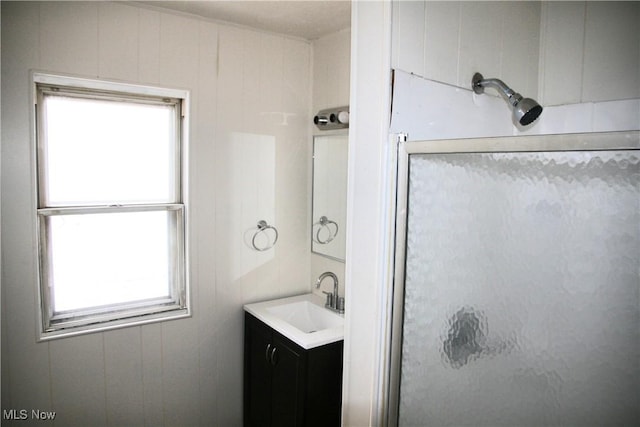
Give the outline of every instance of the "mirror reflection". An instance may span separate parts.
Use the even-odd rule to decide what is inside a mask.
[[[313,188],[311,237],[312,243],[312,252],[337,260],[345,262],[345,242],[347,174],[348,140],[348,134],[338,134],[315,136],[313,143]]]

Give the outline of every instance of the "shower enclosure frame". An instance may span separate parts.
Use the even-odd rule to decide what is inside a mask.
[[[389,294],[390,318],[388,326],[387,346],[388,352],[385,376],[386,380],[383,394],[387,396],[384,405],[384,415],[385,425],[392,427],[399,424],[400,387],[402,352],[402,337],[403,327],[407,229],[409,186],[409,164],[410,156],[416,154],[479,154],[529,152],[595,151],[640,150],[640,131],[621,131],[615,132],[542,135],[528,136],[478,138],[447,140],[399,141],[397,147],[397,160],[395,226],[395,241],[393,273],[393,284]]]

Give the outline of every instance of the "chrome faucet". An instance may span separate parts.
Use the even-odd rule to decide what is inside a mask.
[[[321,282],[327,277],[332,277],[334,284],[333,293],[323,291],[327,296],[325,307],[329,309],[340,313],[344,313],[344,298],[340,298],[338,295],[338,285],[339,285],[337,276],[331,272],[323,272],[319,277],[316,282],[316,288],[320,288]]]

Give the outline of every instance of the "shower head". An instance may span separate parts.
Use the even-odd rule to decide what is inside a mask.
[[[520,94],[515,92],[499,79],[484,79],[481,73],[475,73],[472,79],[472,85],[473,91],[477,94],[483,94],[485,87],[491,87],[497,89],[500,94],[511,107],[513,111],[513,117],[514,123],[518,123],[522,126],[527,126],[536,120],[543,111],[543,107],[539,105],[536,101],[530,98],[523,98]]]

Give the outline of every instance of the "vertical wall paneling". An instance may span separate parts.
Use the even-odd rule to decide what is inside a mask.
[[[109,2],[99,2],[98,7],[98,50],[99,54],[98,63],[98,76],[102,78],[123,79],[138,79],[138,47],[136,43],[131,43],[131,34],[138,34],[139,19],[136,13],[132,13],[132,8]]]
[[[215,258],[221,267],[216,270],[216,300],[213,306],[216,312],[217,344],[214,349],[219,367],[217,371],[217,388],[225,392],[217,394],[215,403],[217,410],[215,423],[232,422],[234,413],[239,413],[240,388],[233,386],[236,373],[231,369],[225,369],[223,361],[238,360],[240,344],[233,340],[232,334],[241,334],[241,313],[239,307],[242,303],[242,289],[234,282],[233,273],[229,266],[239,262],[244,248],[241,234],[237,231],[241,225],[239,221],[242,199],[240,193],[233,190],[241,185],[236,174],[243,169],[241,164],[234,163],[230,134],[235,130],[242,129],[243,104],[237,100],[242,98],[244,65],[244,33],[236,27],[221,27],[218,36],[218,59],[217,102],[219,124],[215,145],[218,156],[214,161],[216,166],[216,207],[225,208],[216,210],[215,226],[217,243]]]
[[[329,60],[331,52],[328,42],[323,38],[313,41],[312,76],[312,112],[316,112],[320,109],[328,108],[330,104],[327,90],[326,89],[329,83],[329,76],[330,64]]]
[[[545,105],[556,105],[562,103],[576,103],[581,101],[581,94],[583,83],[583,49],[585,10],[585,2],[545,2],[542,7],[541,60],[542,65],[540,75],[541,86],[540,101]]]
[[[432,80],[468,89],[473,72],[479,71],[486,77],[500,78],[521,93],[536,97],[545,105],[556,105],[640,98],[640,33],[636,30],[640,24],[640,5],[636,2],[617,1],[605,2],[543,2],[529,1],[507,2],[401,2],[394,2],[392,67]]]
[[[254,300],[309,291],[308,199],[311,44],[305,41],[120,3],[2,2],[2,134],[3,358],[3,407],[34,408],[56,411],[61,425],[240,425],[242,417],[242,304]],[[192,318],[82,336],[36,343],[36,288],[30,146],[29,69],[66,73],[190,89],[190,229]],[[246,233],[260,218],[274,223],[281,233],[277,247],[260,255],[246,245]]]
[[[425,31],[424,42],[425,46],[424,75],[431,76],[434,80],[455,85],[458,77],[458,55],[451,54],[459,50],[460,36],[460,13],[461,7],[459,2],[425,2]]]
[[[457,86],[469,88],[471,79],[474,72],[478,71],[487,77],[501,77],[501,73],[503,22],[506,2],[466,2],[462,4],[460,29],[459,72]]]
[[[219,267],[216,272],[217,300],[228,302],[217,307],[221,341],[229,344],[217,347],[218,360],[241,360],[242,345],[232,338],[242,335],[241,303],[287,294],[303,292],[309,288],[299,272],[300,266],[308,265],[308,252],[287,250],[290,241],[298,241],[305,231],[290,227],[306,206],[306,186],[298,187],[301,181],[306,182],[306,150],[300,151],[297,145],[305,143],[307,130],[299,125],[308,114],[309,81],[308,77],[310,48],[307,43],[251,31],[241,31],[233,27],[223,27],[219,32],[218,93],[218,124],[216,146],[221,162],[217,169],[216,206],[226,206],[216,217],[217,235],[223,237],[216,255]],[[235,414],[241,410],[242,386],[237,380],[242,368],[218,370],[218,388],[226,391],[218,395],[218,425],[233,423]],[[275,247],[262,253],[251,248],[251,241],[257,222],[262,218],[278,228],[279,238]],[[287,290],[286,283],[295,283],[295,290]],[[303,74],[286,74],[290,68]],[[299,179],[297,170],[301,167],[303,178]]]
[[[260,218],[271,224],[275,224],[275,215],[272,206],[259,206],[259,194],[264,193],[272,195],[266,198],[273,204],[274,180],[267,178],[263,185],[258,181],[261,176],[272,177],[274,164],[266,160],[263,162],[259,155],[263,145],[267,145],[266,151],[269,152],[275,149],[275,138],[266,134],[259,122],[260,104],[256,102],[259,98],[261,79],[260,61],[261,39],[259,32],[249,31],[244,34],[242,90],[238,95],[242,107],[242,128],[233,130],[228,141],[232,149],[233,173],[240,186],[235,192],[239,197],[239,219],[236,237],[241,245],[239,255],[232,264],[234,268],[233,275],[242,292],[241,297],[244,302],[247,287],[265,287],[273,278],[257,283],[246,279],[246,275],[255,268],[265,268],[272,261],[276,251],[257,252],[248,247],[248,234],[246,240],[244,233],[245,229],[255,227]],[[234,314],[234,325],[240,324]]]
[[[261,49],[261,34],[256,31],[246,31],[244,37],[243,73],[242,77],[243,91],[239,94],[241,103],[243,107],[243,129],[250,133],[258,134],[260,129],[258,121],[260,104],[256,102],[256,98],[259,94],[261,81],[260,57],[259,53]],[[253,199],[256,195],[251,195]]]
[[[81,2],[41,2],[40,7],[39,49],[40,55],[40,65],[48,70],[83,75],[96,76],[98,71],[98,37],[99,33],[98,16],[99,3]]]
[[[138,59],[137,64],[139,81],[142,82],[158,84],[160,79],[160,13],[154,11],[143,9],[137,10],[138,24],[138,39],[137,43]]]
[[[106,417],[109,425],[134,425],[143,426],[145,421],[144,414],[143,373],[142,365],[143,360],[140,328],[127,328],[104,333],[104,351],[106,402]]]
[[[105,366],[104,335],[99,333],[66,339],[56,340],[49,343],[51,355],[51,386],[53,409],[56,413],[56,423],[66,426],[107,426],[107,416],[105,386],[106,377]],[[19,407],[23,406],[18,402]]]
[[[504,2],[503,28],[501,58],[501,77],[515,88],[514,90],[531,97],[535,97],[538,92],[538,86],[537,82],[538,76],[540,40],[540,2]]]
[[[584,81],[582,95],[582,101],[605,101],[620,99],[640,98],[640,2],[617,2],[612,5],[607,2],[586,2],[584,65]]]
[[[255,213],[277,227],[279,234],[278,242],[274,248],[265,252],[247,251],[253,254],[249,270],[266,276],[262,279],[254,277],[243,283],[243,301],[253,301],[272,297],[276,293],[282,296],[281,283],[288,280],[282,274],[280,263],[289,256],[296,258],[295,254],[287,254],[286,249],[297,235],[290,229],[292,214],[291,210],[280,211],[288,203],[278,189],[290,186],[289,182],[299,180],[296,176],[291,174],[290,163],[286,161],[283,172],[290,179],[282,182],[278,180],[279,163],[286,159],[289,138],[287,132],[282,129],[287,127],[284,121],[285,111],[283,103],[284,89],[287,84],[284,69],[285,57],[293,53],[285,48],[286,42],[283,37],[275,35],[262,35],[258,41],[255,54],[259,76],[255,105],[257,110],[255,120],[257,133],[251,146],[256,156],[256,163],[254,181],[256,190]],[[293,196],[298,209],[305,207]],[[300,195],[298,191],[290,191],[291,195]],[[296,61],[304,62],[303,58],[296,58]],[[283,277],[279,284],[277,277]],[[296,76],[297,80],[303,76]]]
[[[234,259],[233,254],[239,255],[243,244],[237,233],[233,233],[233,222],[238,218],[241,199],[240,194],[236,194],[233,190],[239,184],[232,173],[235,170],[242,170],[241,165],[233,165],[231,161],[232,148],[229,142],[229,136],[232,129],[242,129],[242,104],[236,101],[242,91],[242,80],[243,66],[242,59],[244,44],[242,31],[237,28],[220,26],[218,37],[217,121],[216,135],[214,144],[217,155],[213,160],[215,179],[215,206],[221,208],[216,210],[215,223],[215,259],[220,268],[216,269],[216,298],[214,305],[217,319],[215,327],[222,331],[226,328],[229,321],[235,315],[239,316],[237,307],[242,303],[241,288],[232,285],[232,275],[229,267]],[[222,350],[216,347],[217,353]]]
[[[310,110],[311,84],[311,45],[307,43],[302,44],[293,40],[289,39],[284,41],[282,101],[282,110],[284,114],[281,130],[288,129],[286,138],[277,145],[276,174],[276,198],[279,202],[275,207],[279,222],[285,235],[281,246],[276,248],[280,255],[277,267],[282,278],[278,285],[280,294],[292,295],[310,291],[308,279],[310,260],[310,244],[308,239],[309,221],[309,160],[311,155],[309,125],[312,115]],[[286,263],[285,259],[298,259],[297,264]],[[306,92],[308,97],[300,96]]]
[[[339,39],[336,43],[336,47],[339,57],[341,60],[337,66],[339,75],[337,81],[339,97],[339,103],[343,105],[348,105],[350,100],[350,95],[351,75],[350,71],[351,57],[351,31],[344,31],[339,34]]]
[[[163,384],[165,380],[163,373],[162,330],[162,324],[151,324],[140,327],[141,354],[142,360],[142,380],[143,386],[144,426],[160,426],[164,424],[164,389]]]
[[[425,22],[425,2],[408,1],[404,2],[398,2],[396,10],[398,14],[398,26],[394,28],[396,40],[396,48],[394,52],[395,61],[400,69],[418,70],[421,75],[424,71]]]
[[[546,105],[556,105],[640,98],[640,35],[637,30],[640,23],[640,5],[636,2],[543,2],[542,9],[540,63],[540,100]]]
[[[259,39],[260,46],[258,49],[258,67],[260,74],[259,89],[257,106],[258,110],[257,124],[270,135],[277,135],[283,125],[283,88],[285,84],[283,76],[283,68],[285,53],[285,42],[284,38],[276,35],[264,34]]]
[[[160,68],[161,72],[160,84],[178,86],[196,89],[198,64],[198,22],[184,17],[167,14],[162,14],[160,21]],[[196,96],[198,91],[194,90],[192,96]]]
[[[313,88],[312,105],[314,111],[349,104],[350,70],[350,31],[344,30],[318,39],[313,41]],[[315,126],[313,131],[317,133]]]
[[[197,349],[197,320],[192,318],[182,320],[162,323],[162,343],[163,405],[164,423],[169,426],[192,424],[197,425],[199,411],[199,353]]]
[[[497,76],[522,90],[537,90],[540,10],[540,2],[394,2],[393,53],[393,68],[409,72],[433,80],[469,89],[472,74],[478,71],[489,77]]]
[[[49,349],[47,344],[36,344],[36,267],[33,255],[35,244],[34,226],[31,220],[33,200],[30,188],[32,183],[30,119],[29,80],[28,70],[39,67],[39,32],[40,12],[38,4],[29,2],[23,4],[3,2],[0,6],[2,10],[2,134],[2,215],[2,339],[2,408],[32,407],[47,410],[52,409],[49,363]]]
[[[217,102],[218,26],[203,21],[199,25],[199,50],[198,85],[199,91],[197,112],[199,125],[192,130],[192,139],[200,142],[191,147],[191,168],[193,182],[205,184],[191,189],[191,227],[199,233],[192,233],[193,243],[198,248],[192,258],[193,270],[197,274],[191,279],[198,282],[198,299],[191,299],[198,322],[199,384],[198,398],[199,404],[200,424],[205,425],[215,419],[217,390],[217,372],[216,329],[212,326],[216,324],[216,312],[212,309],[216,296],[216,280],[215,273],[218,266],[212,242],[216,241],[215,224],[215,208],[216,186],[208,184],[215,182],[215,177],[213,161],[216,157],[215,141]]]

